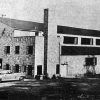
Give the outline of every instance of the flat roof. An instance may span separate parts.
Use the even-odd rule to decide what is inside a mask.
[[[78,35],[89,36],[100,37],[100,30],[98,30],[86,29],[73,27],[65,26],[58,25],[57,28],[57,33],[60,34],[65,34]]]

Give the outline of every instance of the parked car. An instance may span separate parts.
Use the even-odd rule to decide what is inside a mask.
[[[22,72],[18,73],[12,73],[11,70],[4,70],[0,71],[0,82],[4,81],[8,81],[19,80],[23,80],[25,77],[26,76],[25,73]]]

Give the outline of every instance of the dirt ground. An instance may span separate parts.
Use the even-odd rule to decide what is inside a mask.
[[[96,78],[80,79],[66,79],[60,78],[62,79],[52,80],[38,80],[32,79],[30,80],[20,81],[6,82],[0,83],[0,100],[100,100],[100,79]]]

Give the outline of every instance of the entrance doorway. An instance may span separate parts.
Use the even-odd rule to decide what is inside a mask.
[[[32,65],[28,65],[27,74],[28,75],[32,76]]]
[[[37,68],[37,75],[42,75],[42,65],[38,65]]]
[[[60,67],[58,63],[56,66],[56,74],[60,74]]]
[[[0,57],[0,69],[2,69],[2,59]]]

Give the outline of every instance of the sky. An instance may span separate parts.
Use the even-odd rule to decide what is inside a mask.
[[[5,17],[17,19],[23,20],[43,22],[43,9],[46,8],[50,8],[55,7],[56,11],[57,9],[58,11],[57,15],[59,19],[66,20],[67,24],[71,26],[83,27],[87,28],[100,29],[100,0],[0,0],[0,16],[5,15],[7,15],[3,17]],[[61,11],[61,13],[58,12]],[[63,14],[63,18],[62,16]]]
[[[55,19],[58,19],[59,24],[70,26],[75,27],[90,29],[93,29],[100,30],[100,0],[72,0],[68,1],[68,0],[64,2],[66,3],[61,3],[57,4],[57,5],[56,9],[60,10],[58,11],[56,16],[59,17]],[[61,13],[58,12],[61,11]]]

